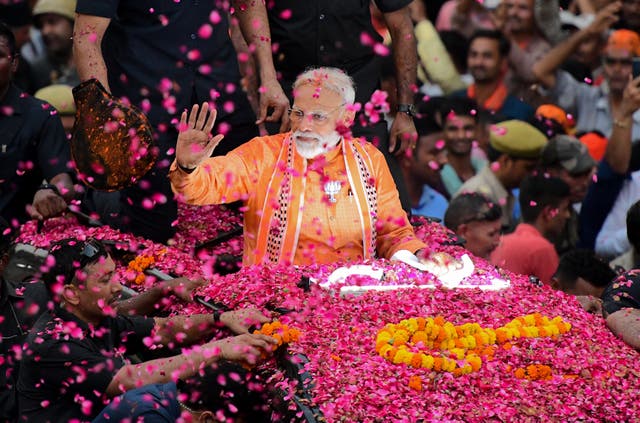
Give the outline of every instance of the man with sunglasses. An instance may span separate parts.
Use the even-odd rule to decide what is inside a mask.
[[[81,241],[69,239],[54,244],[45,265],[49,268],[43,277],[55,307],[41,315],[28,335],[23,355],[17,387],[20,419],[42,422],[103,419],[109,420],[109,408],[102,411],[109,402],[131,401],[126,392],[132,391],[138,405],[131,410],[131,420],[136,422],[138,417],[161,418],[174,422],[181,414],[175,382],[191,377],[201,369],[225,360],[254,364],[261,353],[270,351],[274,341],[270,337],[248,334],[248,326],[268,320],[253,308],[210,315],[177,316],[166,318],[151,318],[118,314],[115,309],[123,286],[114,278],[115,264],[101,243],[95,240]],[[182,348],[182,354],[152,360],[133,365],[123,357],[162,347]],[[223,325],[240,335],[192,347],[188,346],[211,335],[214,329]]]
[[[341,70],[334,68],[316,68],[300,74],[293,85],[294,101],[290,114],[291,132],[254,139],[222,157],[208,158],[224,136],[211,137],[210,132],[215,122],[215,111],[208,113],[208,105],[194,106],[189,116],[183,113],[180,125],[182,130],[177,141],[176,157],[169,174],[174,191],[187,203],[202,205],[241,200],[245,203],[243,265],[270,262],[289,264],[307,264],[362,260],[377,256],[389,259],[402,250],[410,254],[425,246],[417,239],[400,204],[396,187],[381,152],[368,143],[349,135],[349,126],[353,123],[355,92],[351,78]]]

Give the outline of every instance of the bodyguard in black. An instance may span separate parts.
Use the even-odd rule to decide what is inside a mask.
[[[15,386],[18,376],[19,357],[22,351],[22,346],[30,329],[41,314],[47,309],[48,295],[44,286],[41,282],[29,282],[22,284],[13,284],[0,277],[0,332],[1,336],[0,349],[0,355],[3,359],[0,363],[0,421],[11,421],[17,417],[17,407],[15,395]]]
[[[19,62],[14,35],[6,25],[0,23],[0,213],[10,224],[14,221],[22,223],[30,217],[44,218],[56,215],[65,210],[66,206],[65,198],[60,194],[60,190],[64,190],[67,200],[73,196],[73,188],[68,166],[70,161],[70,153],[61,121],[54,108],[48,104],[30,96],[10,82]],[[27,213],[27,205],[33,205],[31,213]],[[41,185],[45,178],[51,185]]]
[[[241,78],[236,52],[229,36],[228,11],[215,0],[79,0],[76,9],[78,14],[74,31],[74,54],[80,77],[82,81],[95,77],[115,96],[127,98],[145,113],[154,127],[161,153],[154,169],[136,186],[122,191],[121,204],[125,221],[117,222],[116,226],[162,243],[174,234],[177,209],[167,176],[169,166],[173,159],[177,133],[172,120],[192,104],[210,100],[215,103],[218,115],[215,132],[225,134],[225,141],[215,153],[221,155],[258,135],[255,116],[240,83]],[[268,26],[262,2],[252,2],[250,6],[236,13],[246,38],[255,38],[256,59],[260,65],[261,84],[265,87],[264,96],[280,97],[278,108],[282,114],[288,106],[276,79],[271,60]]]

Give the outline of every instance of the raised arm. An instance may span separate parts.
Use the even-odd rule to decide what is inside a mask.
[[[411,13],[411,17],[415,24],[414,30],[417,43],[417,51],[418,57],[422,66],[425,70],[429,79],[440,86],[446,95],[456,90],[464,88],[465,86],[460,76],[453,63],[449,54],[433,24],[428,20],[423,0],[414,0],[409,6]]]
[[[613,118],[613,122],[611,135],[605,151],[604,159],[616,173],[623,174],[627,172],[631,153],[633,117],[633,113],[640,108],[640,77],[629,81],[625,88],[621,104]]]
[[[568,58],[584,40],[594,36],[602,36],[602,33],[618,20],[616,13],[621,9],[621,2],[615,2],[608,5],[599,12],[593,22],[587,27],[573,34],[567,39],[557,45],[552,49],[541,59],[535,63],[532,70],[535,77],[541,84],[547,88],[551,88],[555,86],[556,82],[556,71]]]
[[[73,39],[73,49],[74,59],[81,82],[93,78],[98,79],[105,89],[110,92],[107,69],[103,57],[101,47],[102,40],[111,20],[107,18],[81,14],[77,14],[75,21]]]

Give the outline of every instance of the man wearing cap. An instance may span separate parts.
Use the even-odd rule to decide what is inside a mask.
[[[484,194],[492,201],[502,207],[502,216],[503,230],[510,233],[515,227],[517,222],[514,216],[515,198],[512,191],[517,188],[525,177],[534,170],[537,165],[543,148],[547,141],[546,137],[538,130],[528,123],[516,120],[510,120],[493,126],[490,133],[489,152],[488,156],[491,163],[480,171],[477,175],[465,182],[456,195],[467,192],[478,192]]]
[[[64,130],[68,137],[70,137],[74,125],[76,109],[71,86],[63,84],[55,84],[40,89],[35,93],[34,97],[39,99],[45,101],[55,108],[62,122]]]
[[[30,217],[41,219],[58,215],[66,209],[67,202],[75,195],[70,171],[68,167],[70,156],[69,147],[65,139],[64,130],[57,114],[51,112],[51,106],[26,94],[12,83],[12,76],[15,71],[18,61],[15,39],[11,30],[5,25],[0,23],[0,133],[2,137],[0,144],[0,214],[12,225],[24,222]],[[42,184],[44,178],[48,183]]]
[[[72,40],[76,0],[38,0],[33,9],[33,20],[35,25],[41,32],[46,48],[46,55],[33,64],[38,89],[53,84],[66,84],[72,86],[78,85],[80,81],[73,58],[72,50],[73,44]]]
[[[577,139],[568,135],[556,135],[547,144],[542,152],[541,163],[542,171],[552,176],[562,179],[571,189],[571,202],[574,206],[578,206],[586,196],[597,164],[590,155],[586,146]],[[563,232],[555,241],[557,252],[561,254],[576,246],[578,241],[578,211],[572,206],[570,210],[571,215]]]

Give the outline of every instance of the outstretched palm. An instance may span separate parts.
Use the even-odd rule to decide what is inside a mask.
[[[179,165],[188,168],[194,168],[211,154],[223,137],[221,134],[211,137],[211,131],[215,123],[216,113],[215,109],[209,110],[208,103],[204,102],[201,107],[197,105],[193,106],[190,112],[184,111],[181,116],[179,127],[179,133],[176,148],[176,159]]]

